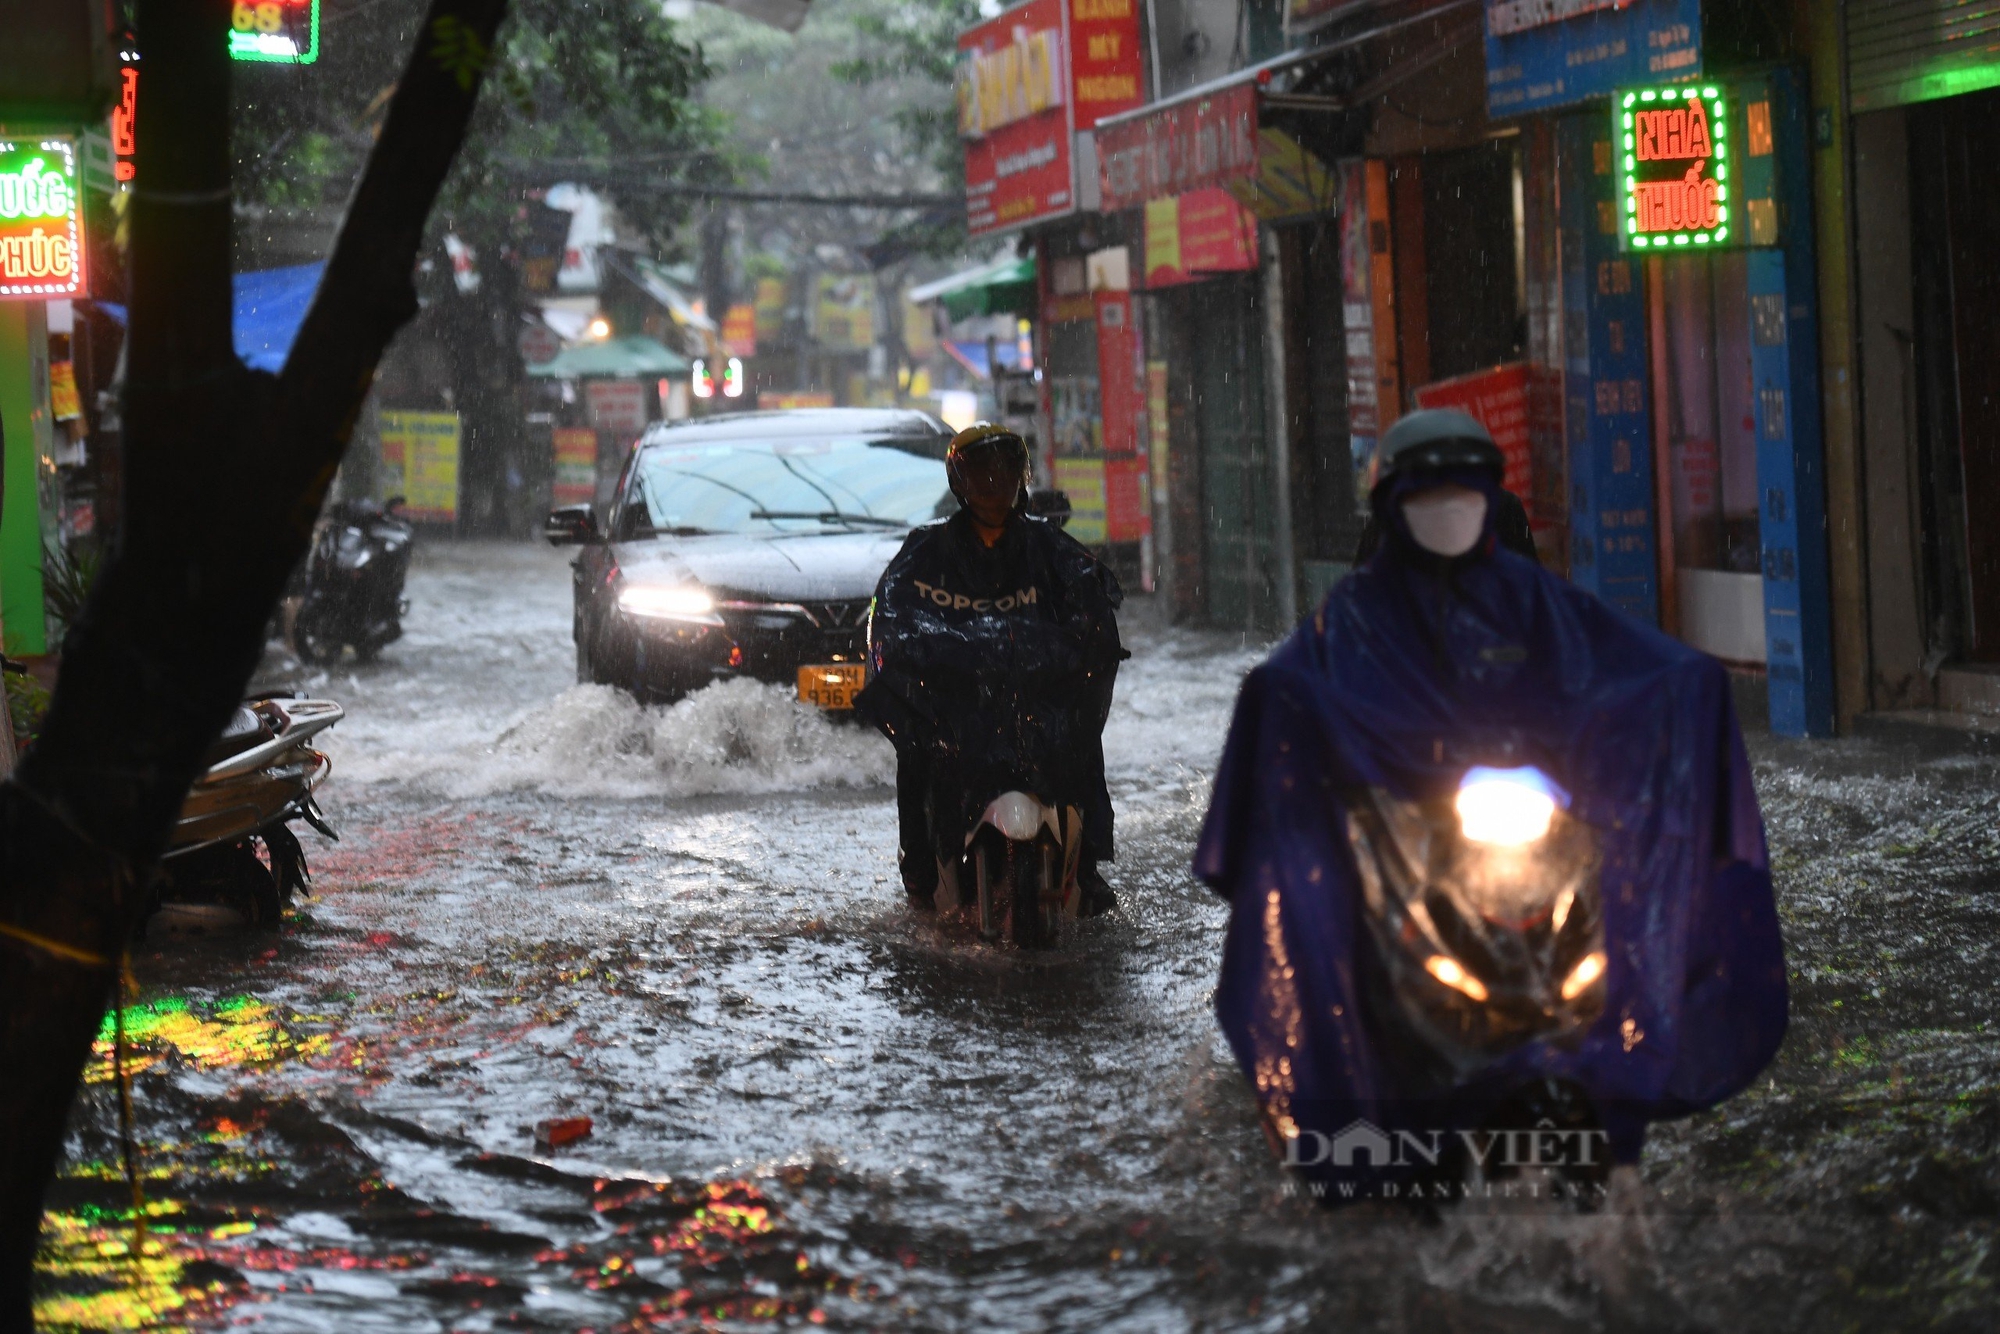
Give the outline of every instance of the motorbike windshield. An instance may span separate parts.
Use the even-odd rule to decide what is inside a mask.
[[[637,458],[626,501],[627,509],[656,531],[750,534],[832,530],[902,530],[927,521],[952,508],[943,464],[881,440],[845,439],[767,443],[732,442],[681,446],[659,445],[644,449]]]

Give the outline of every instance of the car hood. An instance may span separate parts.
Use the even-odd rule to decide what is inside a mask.
[[[723,535],[659,538],[618,543],[613,553],[626,582],[674,585],[695,582],[705,587],[780,601],[845,600],[871,597],[881,574],[907,537],[904,530],[780,535]]]

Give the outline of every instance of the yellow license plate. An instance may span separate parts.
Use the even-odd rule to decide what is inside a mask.
[[[853,697],[867,684],[867,671],[864,664],[826,664],[799,667],[797,678],[797,699],[826,709],[845,710],[853,708]]]

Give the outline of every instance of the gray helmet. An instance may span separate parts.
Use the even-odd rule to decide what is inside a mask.
[[[1378,443],[1375,487],[1381,488],[1399,476],[1414,472],[1474,468],[1490,469],[1497,482],[1504,473],[1505,458],[1482,422],[1458,409],[1422,409],[1400,417]]]

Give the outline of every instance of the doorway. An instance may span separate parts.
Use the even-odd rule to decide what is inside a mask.
[[[1759,515],[1758,450],[1746,254],[1725,252],[1650,257],[1646,262],[1653,405],[1662,627],[1687,643],[1728,662],[1759,666],[1767,661]]]

